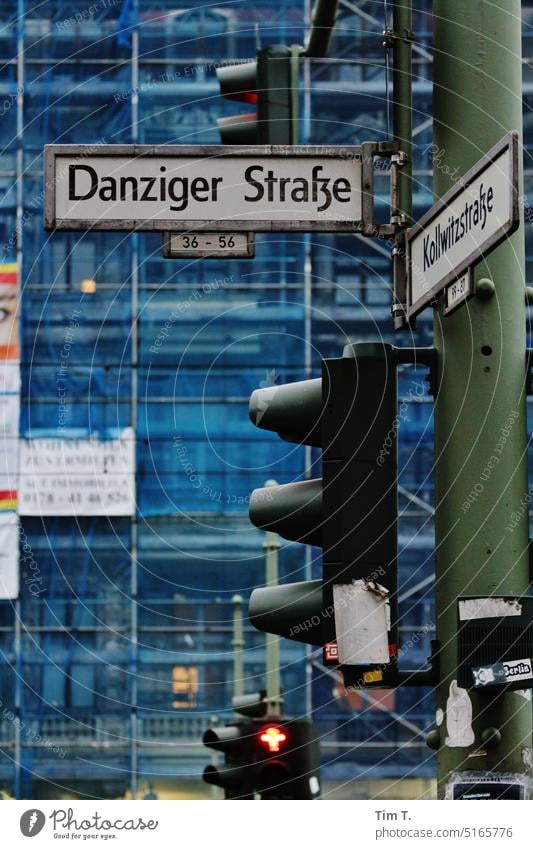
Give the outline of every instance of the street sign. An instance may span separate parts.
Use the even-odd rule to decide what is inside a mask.
[[[473,296],[475,291],[473,268],[469,268],[467,272],[446,287],[444,305],[444,314],[448,315],[453,312]]]
[[[438,201],[407,234],[408,298],[408,317],[412,318],[433,301],[448,284],[457,280],[476,262],[499,244],[519,226],[518,164],[519,160],[518,134],[510,133],[497,144]]]
[[[380,144],[367,143],[357,147],[292,146],[237,146],[49,145],[45,147],[45,227],[49,230],[101,230],[194,231],[199,229],[220,232],[251,231],[311,231],[369,232],[376,236],[380,228],[373,223],[373,158],[381,152]]]
[[[253,258],[255,254],[255,243],[254,234],[248,233],[225,232],[221,233],[199,232],[173,233],[168,232],[164,233],[163,252],[164,258]]]

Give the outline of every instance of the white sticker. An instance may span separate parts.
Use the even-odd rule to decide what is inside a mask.
[[[532,662],[530,658],[514,661],[504,661],[503,664],[506,679],[509,681],[518,681],[531,679],[533,676]]]
[[[361,665],[390,662],[388,633],[390,620],[388,591],[378,585],[360,580],[350,584],[336,584],[333,588],[335,626],[339,653],[340,664]]]
[[[320,786],[318,778],[315,776],[311,776],[309,779],[309,784],[310,790],[313,795],[317,795],[318,794],[320,790]]]
[[[462,621],[499,617],[518,616],[522,615],[522,605],[518,598],[507,599],[499,597],[500,598],[483,597],[485,598],[467,599],[459,600],[459,619]]]
[[[441,726],[443,722],[444,717],[444,713],[442,709],[438,708],[436,711],[436,722],[437,726]]]
[[[456,680],[453,680],[450,685],[450,689],[446,707],[446,718],[447,730],[446,745],[451,748],[454,747],[466,747],[472,745],[475,740],[475,736],[472,726],[472,703],[467,690],[459,687]]]

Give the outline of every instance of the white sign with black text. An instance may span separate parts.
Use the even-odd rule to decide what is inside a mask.
[[[518,134],[510,133],[461,178],[407,234],[408,290],[408,316],[413,317],[432,302],[448,284],[460,278],[467,269],[499,244],[516,229],[519,223],[518,182]]]
[[[373,222],[373,159],[364,146],[350,147],[286,146],[282,147],[178,146],[103,145],[99,146],[47,145],[45,149],[45,227],[50,230],[107,230],[192,231],[199,228],[220,231],[358,231]]]
[[[444,314],[447,315],[454,311],[468,300],[474,295],[474,280],[473,269],[469,269],[468,271],[452,283],[447,286],[445,293]]]
[[[168,258],[253,258],[255,254],[255,241],[253,233],[245,232],[226,232],[222,233],[200,232],[176,233],[168,232],[164,234],[163,249],[163,257]]]
[[[135,435],[132,428],[125,428],[118,439],[104,441],[97,439],[23,439],[20,443],[19,514],[25,516],[129,516],[135,514]]]

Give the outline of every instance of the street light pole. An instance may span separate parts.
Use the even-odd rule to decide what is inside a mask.
[[[525,693],[462,689],[457,686],[457,598],[462,595],[478,596],[526,595],[529,585],[529,532],[527,518],[509,532],[510,517],[528,491],[526,417],[524,225],[474,269],[477,284],[483,277],[493,282],[493,298],[475,298],[452,315],[444,316],[441,307],[435,312],[434,337],[437,359],[435,415],[436,609],[440,672],[437,693],[437,728],[432,737],[438,748],[439,797],[451,795],[455,778],[479,776],[503,781],[505,775],[517,784],[525,779],[531,743],[531,703]],[[508,131],[522,131],[521,54],[521,6],[519,0],[434,0],[434,136],[433,157],[434,191],[438,198]],[[503,431],[506,435],[501,461],[493,464],[489,474],[484,473]],[[473,491],[477,497],[466,501]]]

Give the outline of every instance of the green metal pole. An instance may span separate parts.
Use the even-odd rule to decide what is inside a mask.
[[[392,46],[393,56],[393,121],[394,137],[399,143],[402,156],[398,179],[398,208],[395,212],[396,223],[410,226],[412,222],[412,38],[412,0],[393,0],[393,31],[386,30],[384,44],[387,50]],[[410,329],[405,314],[407,298],[407,284],[405,254],[404,230],[400,230],[396,237],[393,251],[394,299],[392,310],[396,330]]]
[[[481,773],[494,777],[512,773],[518,782],[528,771],[527,763],[531,738],[531,702],[521,694],[457,689],[457,597],[461,595],[525,595],[529,585],[527,516],[510,532],[511,515],[528,492],[526,436],[525,357],[524,232],[523,221],[518,231],[475,269],[476,280],[487,278],[494,283],[495,293],[491,299],[474,298],[451,316],[435,313],[434,336],[438,365],[438,383],[435,410],[436,475],[436,608],[440,669],[437,697],[437,731],[439,792],[440,798],[451,792],[451,775]],[[434,0],[434,136],[433,161],[435,195],[439,196],[509,130],[522,131],[521,66],[521,5],[519,0]],[[487,466],[503,433],[504,443],[501,461]]]
[[[243,600],[242,596],[237,595],[232,596],[233,610],[233,638],[232,642],[233,654],[233,693],[234,697],[238,697],[244,694],[244,670],[243,657],[244,645],[243,616],[242,612]]]
[[[400,170],[398,183],[399,193],[399,209],[409,224],[412,220],[412,7],[412,0],[393,0],[393,31],[392,35],[393,53],[393,118],[394,136],[406,158]]]

